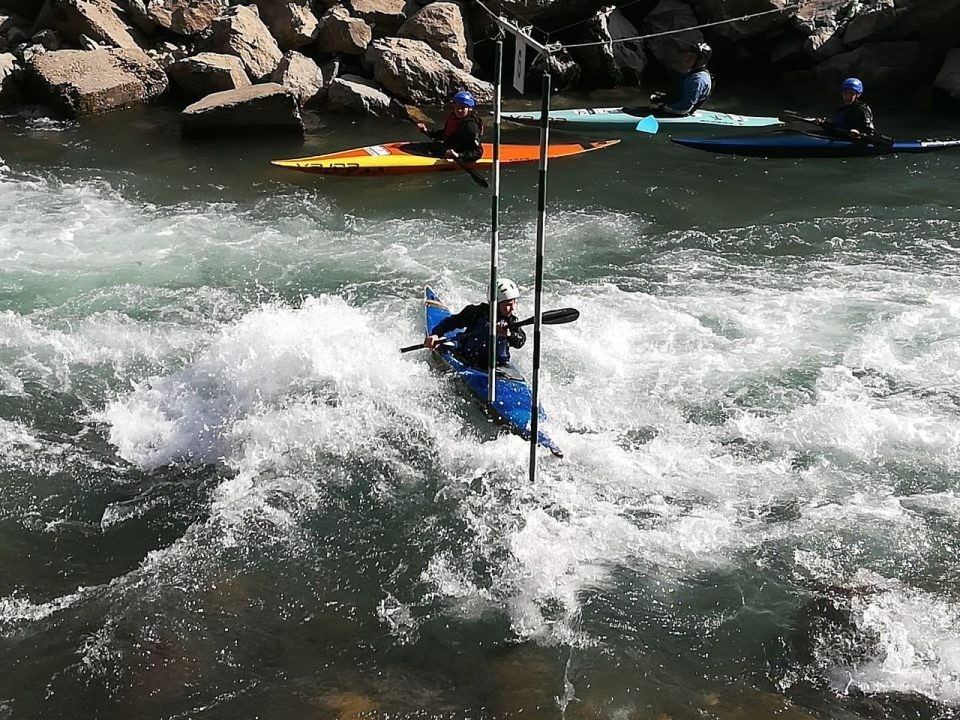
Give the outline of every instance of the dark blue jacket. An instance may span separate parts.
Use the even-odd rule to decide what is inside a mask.
[[[454,354],[465,363],[474,367],[483,369],[487,368],[487,344],[489,333],[489,303],[482,303],[474,305],[469,305],[459,312],[442,319],[432,330],[433,335],[443,335],[456,329],[463,328],[466,336],[454,350]],[[497,365],[507,365],[510,361],[510,347],[519,348],[525,344],[526,336],[521,327],[511,327],[511,334],[507,337],[497,337]],[[513,315],[505,318],[512,325],[517,321]]]

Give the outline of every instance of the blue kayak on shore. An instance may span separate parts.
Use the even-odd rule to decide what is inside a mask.
[[[889,139],[876,141],[867,139],[851,140],[814,132],[780,131],[779,132],[708,138],[671,138],[672,142],[686,147],[721,154],[776,158],[835,158],[906,153],[928,153],[960,147],[960,139],[900,140]]]
[[[487,371],[474,368],[461,362],[449,349],[445,348],[432,354],[440,366],[452,372],[457,380],[488,414],[505,425],[513,432],[529,441],[530,437],[532,394],[530,386],[515,366],[511,364],[497,369],[496,400],[493,404],[487,401],[488,377]],[[433,328],[451,313],[430,287],[425,288],[425,325],[427,334],[432,334]],[[538,434],[538,444],[559,458],[563,456],[562,450],[541,430]],[[446,334],[450,338],[454,338],[463,331],[457,330]],[[540,407],[540,419],[545,419],[545,414]]]
[[[640,120],[651,114],[649,107],[608,107],[606,108],[582,108],[566,110],[554,110],[549,113],[549,121],[552,128],[558,129],[582,131],[607,131],[612,130],[633,131]],[[783,122],[776,117],[745,116],[700,109],[686,116],[680,116],[663,113],[653,113],[660,125],[673,126],[701,125],[744,128],[782,126]],[[527,112],[503,112],[502,119],[528,125],[538,125],[540,121],[540,111]]]

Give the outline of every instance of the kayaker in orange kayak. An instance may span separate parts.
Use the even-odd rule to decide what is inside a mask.
[[[468,163],[479,159],[483,151],[481,141],[484,125],[475,112],[476,100],[469,91],[460,91],[454,95],[452,109],[442,128],[430,132],[424,123],[418,123],[417,128],[439,143],[444,157]]]

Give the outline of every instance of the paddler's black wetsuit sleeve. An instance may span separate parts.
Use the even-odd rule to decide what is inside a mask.
[[[523,329],[519,327],[510,327],[510,335],[506,338],[510,346],[516,349],[522,348],[526,341],[526,335]]]
[[[869,106],[859,100],[850,105],[842,107],[824,126],[826,129],[844,131],[857,130],[863,135],[876,135],[873,113]]]
[[[473,116],[469,116],[459,123],[456,131],[443,142],[445,148],[452,149],[457,152],[462,162],[474,162],[482,156],[482,149],[481,140],[482,126],[480,120]]]
[[[432,334],[440,336],[456,329],[469,329],[475,326],[484,315],[488,312],[487,308],[487,304],[469,305],[459,312],[451,315],[440,321],[432,330]]]

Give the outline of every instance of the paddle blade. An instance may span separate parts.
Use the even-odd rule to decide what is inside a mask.
[[[640,120],[635,127],[635,131],[650,134],[656,134],[659,128],[659,123],[656,117],[649,115]]]
[[[562,308],[543,312],[541,320],[543,324],[563,324],[575,321],[579,318],[580,314],[579,310],[572,308]]]

